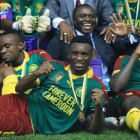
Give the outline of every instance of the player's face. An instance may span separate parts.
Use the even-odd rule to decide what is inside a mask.
[[[88,70],[88,68],[89,64],[93,57],[92,50],[91,51],[91,46],[89,44],[83,43],[72,43],[68,54],[68,58],[70,59],[70,68],[73,74],[77,75],[81,75],[85,74]]]
[[[5,62],[13,62],[19,59],[20,55],[20,50],[24,49],[23,48],[23,43],[16,41],[15,36],[11,35],[13,34],[7,34],[9,35],[4,35],[0,37],[0,54]]]
[[[92,32],[96,25],[96,15],[93,9],[89,7],[85,6],[84,7],[80,7],[75,14],[75,18],[74,18],[73,22],[75,29],[79,30],[80,31],[85,34],[88,34]]]

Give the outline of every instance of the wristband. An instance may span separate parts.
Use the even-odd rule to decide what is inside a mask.
[[[12,25],[12,29],[19,31],[20,29],[19,25],[21,21],[21,20],[18,21],[13,23]]]

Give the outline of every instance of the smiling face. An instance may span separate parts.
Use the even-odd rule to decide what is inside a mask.
[[[92,59],[93,58],[92,49],[90,45],[86,43],[72,43],[70,47],[70,49],[68,53],[68,57],[70,60],[70,68],[72,72],[72,74],[78,75],[82,75],[86,73],[88,71],[88,67],[90,62]]]
[[[76,29],[85,34],[88,34],[92,32],[96,25],[96,15],[94,10],[90,7],[86,6],[81,6],[83,7],[79,7],[76,11],[74,15],[73,24],[75,28]]]
[[[6,34],[8,35],[4,35],[0,37],[0,54],[2,57],[4,61],[4,62],[8,63],[6,62],[15,62],[19,60],[20,58],[20,53],[24,46],[24,44],[18,41],[19,40],[15,38],[18,37],[11,34]]]

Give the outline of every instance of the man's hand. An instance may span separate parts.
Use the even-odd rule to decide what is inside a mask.
[[[5,30],[0,30],[0,34],[2,34],[4,31]]]
[[[138,36],[140,37],[140,27],[135,27],[136,31],[135,31]]]
[[[70,44],[71,39],[72,41],[73,36],[76,36],[74,29],[68,24],[64,21],[61,21],[59,24],[60,34],[61,32],[60,39],[61,40],[65,39],[64,40],[64,42]]]
[[[47,61],[45,62],[40,66],[38,70],[33,73],[38,77],[43,76],[41,75],[46,75],[50,73],[56,69]]]
[[[40,16],[39,21],[38,19],[38,24],[37,31],[40,32],[45,32],[51,29],[50,26],[51,28],[50,23],[51,21],[49,17],[50,12],[49,9],[46,9],[44,13],[44,15]]]
[[[96,89],[94,89],[91,91],[92,93],[91,97],[93,102],[96,104],[94,105],[101,105],[102,107],[102,103],[104,94],[103,90],[95,88]]]
[[[130,24],[128,25],[127,26],[128,33],[133,33],[132,25]]]
[[[112,34],[112,31],[111,33],[110,28],[114,28],[113,29],[115,28],[113,24],[109,26],[104,28],[102,32],[99,34],[101,35],[105,33],[104,41],[105,39],[106,41],[106,42],[110,44],[110,43],[115,41],[116,39],[116,35]]]
[[[35,20],[33,16],[31,14],[31,9],[29,9],[31,8],[27,9],[25,17],[24,15],[23,18],[22,18],[19,26],[21,30],[27,33],[32,33],[33,31],[33,25]]]
[[[120,13],[118,14],[119,18],[119,21],[117,18],[113,12],[113,14],[114,20],[110,15],[110,18],[113,23],[115,27],[115,29],[111,28],[110,29],[114,34],[120,36],[120,37],[124,37],[128,35],[127,24],[127,19],[125,15],[125,19],[123,24],[122,19]]]

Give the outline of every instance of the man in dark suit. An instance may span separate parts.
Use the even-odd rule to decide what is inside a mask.
[[[81,5],[76,8],[75,9],[73,13],[73,23],[75,31],[77,35],[88,35],[91,39],[93,44],[93,48],[96,49],[99,54],[101,60],[103,64],[105,64],[108,68],[108,73],[111,74],[113,69],[114,64],[119,55],[124,54],[125,50],[132,46],[130,45],[132,44],[128,44],[126,49],[126,42],[120,40],[120,38],[117,38],[117,39],[114,43],[108,44],[104,41],[104,36],[100,36],[100,32],[102,29],[103,28],[96,27],[96,16],[95,12],[91,6],[85,4],[83,5]],[[60,33],[61,32],[57,31],[54,37],[51,41],[47,48],[47,52],[50,54],[53,59],[63,60],[64,61],[69,62],[69,60],[67,56],[67,53],[69,49],[69,45],[65,43],[59,39]]]
[[[61,33],[59,37],[62,41],[64,37],[65,43],[69,44],[71,39],[76,35],[74,30],[73,27],[73,18],[72,14],[74,9],[77,5],[83,4],[87,4],[89,5],[95,10],[96,14],[96,21],[98,26],[104,26],[100,32],[104,29],[104,30],[102,33],[102,34],[106,32],[105,38],[104,38],[108,43],[111,42],[112,37],[112,33],[107,30],[109,26],[114,26],[109,24],[111,24],[111,20],[110,20],[109,16],[111,16],[114,11],[114,10],[111,5],[110,0],[48,0],[46,4],[42,9],[40,15],[44,15],[43,14],[46,8],[50,10],[50,18],[52,21],[52,26],[56,29],[60,28],[59,29]]]

